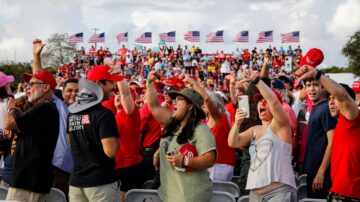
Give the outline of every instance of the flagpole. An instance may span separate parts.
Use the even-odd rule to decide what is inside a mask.
[[[99,28],[94,28],[91,30],[94,30],[94,34],[96,34],[97,30],[99,30]],[[97,47],[97,43],[95,41],[95,51]]]

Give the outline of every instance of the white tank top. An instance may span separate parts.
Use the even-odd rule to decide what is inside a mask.
[[[291,159],[292,145],[281,140],[275,135],[270,126],[267,127],[264,135],[259,140],[255,140],[256,134],[260,126],[254,131],[254,136],[251,142],[250,146],[249,151],[251,158],[251,162],[248,174],[246,189],[252,189],[265,187],[266,186],[273,182],[279,182],[290,186],[297,189],[295,182],[295,178],[291,163]]]

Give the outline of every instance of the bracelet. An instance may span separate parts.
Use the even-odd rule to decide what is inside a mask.
[[[156,153],[153,155],[154,159],[159,159],[159,155],[160,154]]]
[[[324,76],[324,73],[320,70],[317,69],[316,71],[317,71],[315,78],[317,80],[319,80],[320,79],[323,74]]]
[[[259,82],[260,81],[260,77],[258,77],[253,81],[254,85],[257,85]]]
[[[239,133],[239,128],[234,125],[231,129],[234,133]]]
[[[152,80],[151,82],[147,81],[146,84],[146,86],[154,85],[153,84]]]

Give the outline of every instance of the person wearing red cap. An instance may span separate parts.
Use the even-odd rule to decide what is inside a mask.
[[[75,101],[75,94],[78,85],[76,80],[71,83],[67,82],[64,86],[63,92],[63,96],[65,103],[57,97],[54,93],[56,83],[52,82],[53,87],[52,90],[52,102],[56,104],[59,114],[60,125],[58,139],[53,156],[54,175],[53,186],[61,190],[68,196],[68,192],[69,188],[68,183],[71,172],[73,168],[73,161],[72,159],[70,145],[68,141],[66,130],[67,126],[68,106]],[[33,60],[32,73],[35,75],[48,75],[48,78],[52,78],[50,74],[41,68],[41,53],[45,45],[40,39],[35,39],[32,46],[33,56]],[[72,88],[73,93],[70,93],[70,88]]]
[[[290,123],[287,115],[281,103],[282,100],[279,94],[272,90],[261,80],[257,78],[254,83],[261,93],[254,95],[254,100],[258,102],[257,107],[258,113],[263,125],[256,125],[243,132],[239,133],[239,126],[246,117],[246,113],[242,110],[238,109],[236,114],[235,123],[229,134],[228,140],[228,144],[232,147],[246,146],[250,144],[249,152],[251,157],[251,162],[247,182],[246,189],[251,190],[250,195],[250,201],[297,201],[297,193],[294,174],[291,163],[292,140]]]
[[[356,80],[358,81],[354,81],[352,85],[352,88],[356,95],[356,96],[355,100],[358,106],[360,107],[360,80]]]
[[[117,113],[115,117],[119,134],[121,134],[119,140],[119,149],[115,157],[116,163],[116,172],[122,183],[120,188],[122,196],[123,202],[125,201],[125,195],[128,190],[137,188],[140,189],[145,181],[145,167],[143,163],[143,157],[140,152],[140,132],[141,120],[139,110],[137,106],[135,106],[134,97],[131,92],[127,82],[124,80],[120,81],[122,82],[118,82],[119,93],[115,97],[115,105],[117,109]]]
[[[360,174],[359,170],[360,164],[360,158],[358,154],[360,153],[360,111],[355,101],[355,93],[351,88],[343,84],[339,84],[328,77],[318,74],[319,70],[311,69],[305,69],[301,78],[305,79],[306,78],[316,79],[330,93],[329,100],[329,109],[332,116],[337,118],[338,122],[335,128],[333,136],[331,158],[331,177],[332,183],[330,191],[331,193],[328,199],[331,201],[360,201]]]
[[[28,100],[35,106],[23,112],[17,109],[14,102],[9,104],[9,112],[5,122],[5,129],[17,132],[16,147],[13,159],[13,168],[9,184],[9,188],[7,196],[7,200],[33,201],[38,201],[41,196],[49,192],[52,186],[53,180],[53,171],[52,160],[54,151],[57,143],[59,131],[59,112],[52,100],[53,95],[52,91],[56,86],[55,78],[47,70],[43,70],[38,73],[32,74],[23,74],[24,80],[29,83],[27,90]],[[6,136],[12,139],[13,132]]]

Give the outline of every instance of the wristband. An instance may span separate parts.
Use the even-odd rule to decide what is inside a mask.
[[[156,152],[153,156],[154,159],[159,159],[159,154],[157,153]]]
[[[153,84],[152,80],[151,82],[147,81],[146,84],[148,86],[153,85]]]
[[[260,77],[258,77],[253,81],[254,85],[257,85],[259,82],[260,81]]]
[[[235,126],[233,126],[231,130],[236,133],[240,132],[239,131],[239,128]]]
[[[316,71],[317,71],[315,78],[317,80],[319,80],[320,79],[323,74],[324,76],[324,73],[320,70],[317,69]]]

